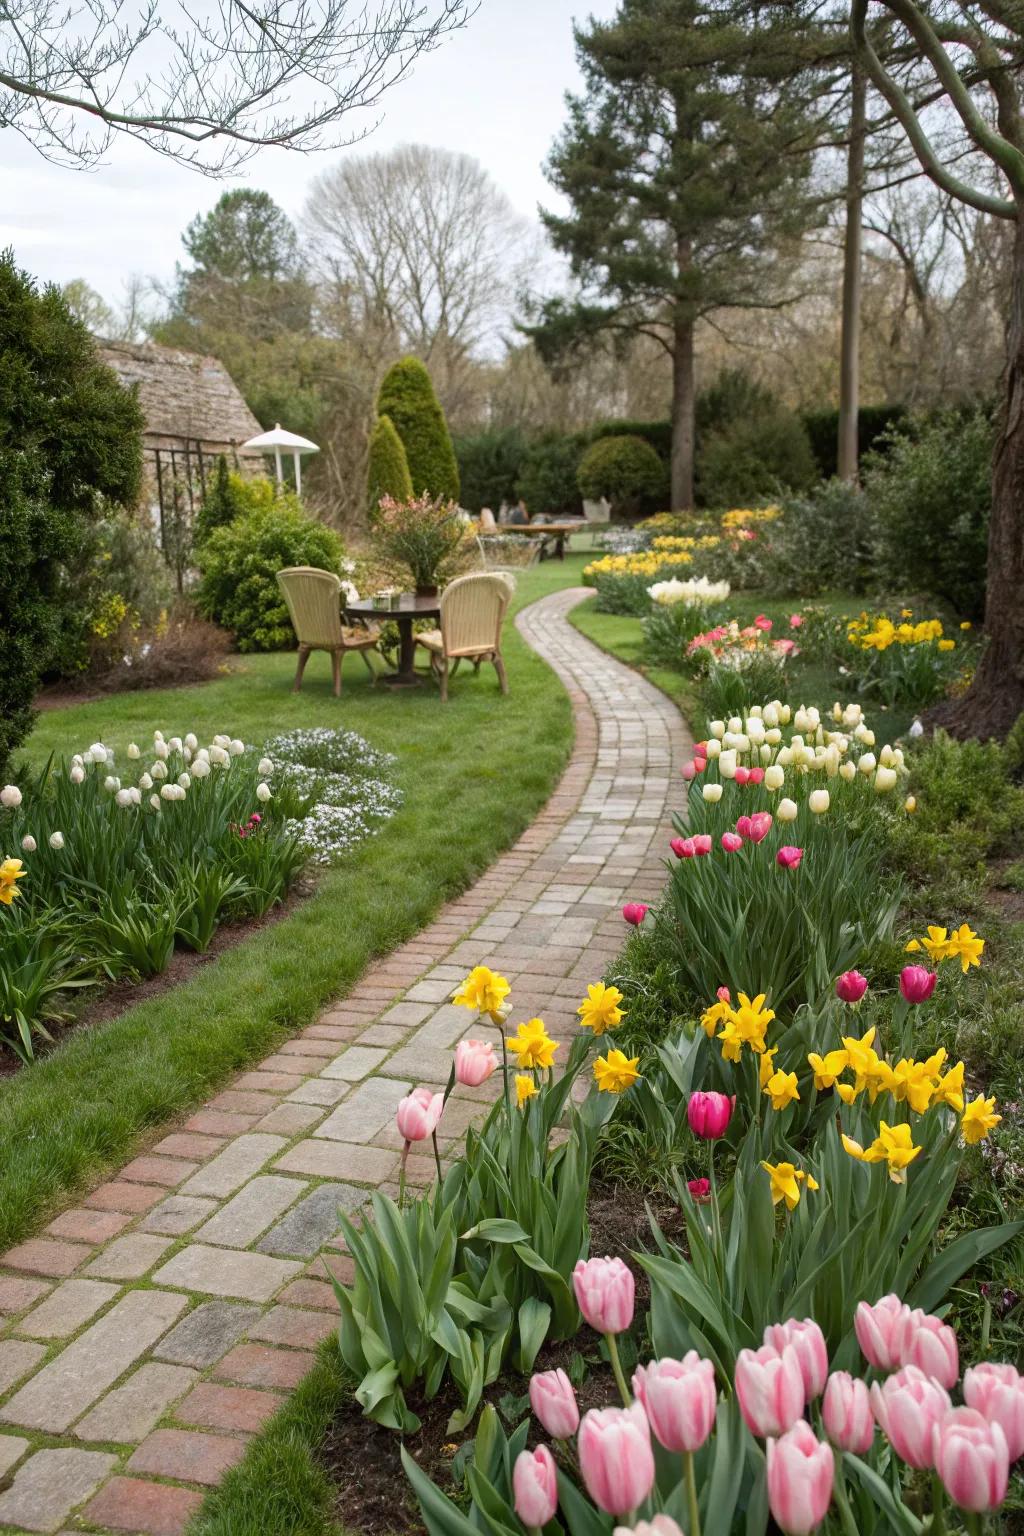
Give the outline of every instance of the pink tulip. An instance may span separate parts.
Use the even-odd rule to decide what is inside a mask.
[[[763,768],[759,766],[755,766],[748,770],[748,781],[754,785],[760,785],[763,781],[765,776],[765,772]]]
[[[803,857],[803,849],[790,845],[783,845],[777,852],[776,860],[778,865],[785,868],[794,869],[798,867]]]
[[[807,1536],[819,1526],[826,1516],[832,1497],[834,1470],[834,1454],[829,1444],[818,1441],[809,1425],[803,1419],[799,1419],[780,1439],[769,1438],[767,1446],[767,1486],[770,1510],[777,1525],[789,1536]]]
[[[720,1002],[731,1003],[731,993],[729,988],[723,985],[718,987],[716,991],[716,996]]]
[[[793,1347],[799,1360],[807,1402],[817,1398],[824,1389],[828,1374],[828,1355],[826,1343],[821,1329],[815,1321],[807,1320],[790,1320],[783,1323],[767,1326],[764,1331],[763,1343],[781,1353],[787,1344]]]
[[[804,1381],[797,1352],[788,1344],[781,1353],[768,1345],[756,1351],[744,1349],[738,1354],[735,1370],[735,1390],[743,1418],[753,1434],[764,1437],[781,1435],[800,1419],[805,1401]]]
[[[695,854],[701,856],[710,854],[712,850],[712,839],[710,835],[705,834],[695,835],[693,841]]]
[[[622,916],[627,923],[634,926],[638,926],[642,924],[649,909],[647,904],[630,902],[622,907]]]
[[[532,1411],[547,1433],[557,1440],[565,1440],[575,1434],[579,1426],[580,1416],[575,1393],[567,1375],[562,1368],[532,1375],[530,1380],[529,1395]]]
[[[557,1507],[557,1470],[552,1454],[546,1446],[542,1445],[532,1452],[525,1450],[520,1453],[514,1465],[512,1478],[515,1512],[526,1527],[541,1528],[553,1520]]]
[[[632,1273],[619,1257],[597,1257],[586,1261],[579,1260],[573,1273],[573,1281],[576,1298],[586,1322],[596,1331],[603,1334],[618,1334],[629,1328],[633,1319],[635,1295],[635,1283]]]
[[[683,1360],[662,1359],[638,1368],[633,1377],[633,1392],[645,1409],[654,1437],[668,1450],[679,1452],[695,1452],[706,1443],[714,1426],[717,1407],[717,1393],[714,1365],[691,1350]]]
[[[908,1310],[896,1294],[889,1294],[873,1305],[861,1301],[856,1308],[854,1323],[857,1339],[863,1354],[870,1365],[881,1371],[893,1371],[903,1364],[899,1352],[900,1343],[899,1330],[903,1315]]]
[[[736,833],[726,832],[721,836],[721,844],[724,851],[732,853],[740,850],[743,846],[743,838]]]
[[[751,817],[745,815],[738,818],[736,825],[736,833],[743,839],[751,839],[752,820]]]
[[[735,1102],[735,1098],[713,1091],[694,1091],[690,1096],[687,1107],[687,1117],[690,1128],[700,1139],[713,1140],[721,1138],[728,1128]]]
[[[673,838],[670,843],[670,847],[677,858],[685,859],[694,857],[695,852],[693,838]]]
[[[588,1493],[600,1509],[615,1516],[621,1516],[636,1510],[650,1494],[654,1482],[655,1468],[648,1421],[642,1404],[635,1402],[628,1408],[592,1410],[585,1415],[580,1427],[577,1444],[581,1474]]]
[[[949,1391],[955,1386],[959,1377],[958,1345],[954,1330],[937,1318],[916,1309],[904,1311],[896,1330],[894,1340],[901,1365],[914,1365]]]
[[[986,1362],[971,1367],[965,1372],[963,1380],[963,1394],[966,1404],[980,1413],[991,1423],[997,1423],[1002,1430],[1007,1444],[1009,1461],[1014,1462],[1024,1455],[1024,1379],[1011,1364]]]
[[[687,1187],[692,1199],[697,1203],[707,1203],[711,1197],[711,1187],[709,1178],[700,1178],[688,1181]]]
[[[933,1430],[951,1407],[949,1396],[943,1388],[913,1365],[908,1365],[881,1383],[873,1383],[870,1388],[870,1400],[874,1416],[898,1456],[910,1466],[919,1470],[934,1466]]]
[[[426,1087],[418,1087],[400,1101],[396,1116],[399,1133],[408,1142],[424,1140],[433,1134],[441,1117],[444,1101],[442,1092],[433,1094]]]
[[[836,981],[835,990],[837,997],[842,1001],[849,1004],[854,1004],[860,1001],[866,992],[868,984],[866,978],[856,970],[852,970],[843,973]]]
[[[977,1513],[995,1511],[1006,1497],[1009,1471],[1009,1458],[1006,1439],[1000,1426],[988,1420],[979,1412],[968,1407],[949,1411],[933,1430],[934,1466],[950,1498],[961,1509]]]
[[[738,785],[743,786],[749,781],[750,775],[749,769],[742,765],[738,765],[734,772],[734,782]]]
[[[767,835],[773,823],[772,815],[768,812],[756,812],[750,819],[750,825],[749,840],[755,843],[760,843]]]
[[[753,623],[754,627],[763,632],[769,632],[773,626],[773,621],[763,614],[760,614],[754,618]]]
[[[822,1407],[822,1417],[825,1430],[832,1443],[842,1450],[862,1456],[870,1451],[874,1435],[874,1423],[867,1384],[845,1372],[836,1372],[829,1377],[825,1390]]]
[[[791,628],[798,628],[802,626],[804,622],[804,617],[797,613],[793,613],[790,617],[789,623]]]
[[[490,1042],[483,1042],[476,1040],[462,1040],[455,1048],[454,1067],[456,1080],[462,1085],[476,1087],[482,1084],[496,1069],[498,1065],[493,1046]]]
[[[900,973],[899,984],[902,995],[908,1003],[917,1004],[930,999],[937,981],[937,974],[919,966],[912,965],[904,968]]]
[[[697,774],[698,770],[695,760],[691,760],[683,764],[680,771],[685,781],[691,782]]]

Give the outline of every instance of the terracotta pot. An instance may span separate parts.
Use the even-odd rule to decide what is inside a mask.
[[[438,595],[438,587],[435,583],[434,585],[417,585],[415,589],[415,593],[417,597],[432,598]]]

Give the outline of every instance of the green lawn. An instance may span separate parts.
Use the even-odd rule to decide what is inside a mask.
[[[129,694],[45,713],[27,744],[28,757],[40,764],[51,751],[68,755],[99,738],[117,750],[150,740],[154,726],[179,735],[193,729],[204,741],[220,730],[257,745],[289,727],[337,724],[363,733],[375,746],[396,753],[404,806],[384,829],[325,875],[315,894],[282,920],[226,952],[187,982],[97,1028],[72,1032],[60,1047],[7,1082],[0,1098],[0,1245],[8,1246],[45,1221],[78,1190],[130,1156],[149,1133],[201,1101],[225,1079],[310,1021],[329,998],[345,994],[369,962],[417,932],[445,900],[467,886],[529,824],[554,787],[571,747],[572,723],[569,701],[553,673],[522,642],[510,621],[504,646],[512,692],[503,699],[490,667],[458,674],[445,707],[432,684],[399,693],[372,686],[360,661],[348,659],[341,700],[332,697],[327,656],[311,657],[302,694],[293,696],[294,655],[247,657],[243,671],[199,687]],[[522,573],[514,602],[517,609],[557,588],[578,583],[584,557],[575,556]]]

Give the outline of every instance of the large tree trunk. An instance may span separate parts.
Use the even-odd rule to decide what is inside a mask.
[[[1004,737],[1024,710],[1024,558],[1024,208],[1020,208],[1015,233],[1003,403],[997,428],[992,475],[992,506],[988,545],[985,627],[987,644],[972,685],[962,698],[930,711],[930,722],[944,725],[957,736]]]
[[[694,502],[694,427],[695,405],[694,330],[692,318],[677,314],[674,325],[671,470],[671,510],[691,510]]]
[[[859,424],[859,343],[861,300],[863,178],[866,130],[866,79],[855,63],[853,71],[848,153],[842,306],[837,471],[840,478],[854,483],[858,480]]]

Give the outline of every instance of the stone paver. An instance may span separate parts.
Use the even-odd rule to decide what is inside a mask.
[[[574,1038],[578,1000],[622,947],[622,902],[655,899],[665,879],[664,851],[683,788],[677,770],[693,751],[675,707],[644,680],[592,646],[567,624],[566,614],[585,592],[558,591],[518,615],[520,632],[562,679],[573,705],[576,735],[572,759],[550,800],[515,846],[403,948],[379,961],[315,1022],[236,1078],[179,1125],[166,1127],[125,1168],[0,1260],[0,1381],[12,1395],[0,1409],[0,1475],[14,1478],[0,1494],[0,1523],[25,1533],[78,1527],[143,1536],[180,1536],[201,1500],[200,1488],[215,1485],[312,1362],[312,1351],[338,1327],[338,1304],[326,1272],[349,1284],[354,1270],[338,1236],[337,1209],[356,1212],[375,1186],[394,1193],[400,1145],[393,1119],[398,1100],[417,1081],[444,1083],[456,1041],[481,1027],[449,998],[470,965],[489,964],[509,976],[517,1018],[540,1014],[556,1039]],[[444,1153],[497,1096],[494,1079],[477,1090],[457,1088],[439,1129]],[[80,1449],[36,1449],[16,1431],[23,1427],[78,1441]],[[409,1184],[430,1184],[434,1171],[429,1149],[409,1159]]]

